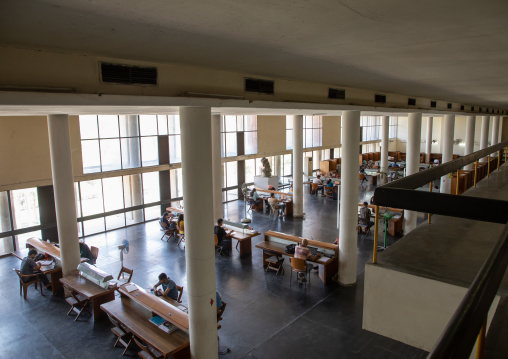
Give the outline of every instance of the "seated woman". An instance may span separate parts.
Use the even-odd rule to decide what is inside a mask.
[[[256,188],[253,188],[250,194],[250,199],[249,204],[250,204],[252,209],[260,210],[258,209],[259,205],[262,204],[262,200],[263,201],[259,196],[256,190]],[[262,207],[261,208],[262,210]]]
[[[177,224],[178,234],[182,236],[184,236],[184,215],[182,212],[178,217]]]

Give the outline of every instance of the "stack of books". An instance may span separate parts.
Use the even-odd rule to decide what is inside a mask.
[[[178,329],[176,326],[163,318],[159,316],[155,316],[151,318],[150,317],[150,322],[157,326],[159,328],[167,333],[171,333]]]

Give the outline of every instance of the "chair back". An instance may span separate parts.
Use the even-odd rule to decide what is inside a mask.
[[[119,280],[121,276],[125,273],[129,274],[129,276],[127,282],[128,283],[130,282],[133,274],[133,269],[129,269],[125,267],[122,267],[120,271],[117,279]]]
[[[365,174],[361,173],[359,173],[359,179],[362,180],[365,178]]]
[[[167,223],[163,222],[159,222],[161,229],[159,230],[164,231],[170,230],[169,229],[169,227]]]
[[[296,271],[305,271],[306,269],[306,264],[305,260],[300,258],[290,257],[290,262],[293,270]]]
[[[222,307],[217,314],[217,322],[221,321],[223,319],[222,316],[225,310],[227,303],[223,301],[222,303]]]
[[[314,191],[318,190],[318,186],[320,186],[316,183],[312,183],[312,190]]]
[[[31,284],[38,281],[38,279],[37,275],[34,274],[26,275],[21,274],[20,270],[13,268],[14,272],[15,271],[19,278],[20,282],[21,282],[26,285]],[[25,282],[24,283],[23,278],[32,278],[32,280]]]
[[[91,245],[90,250],[95,259],[97,260],[99,252],[99,248],[97,247],[92,246]]]
[[[214,235],[214,242],[215,246],[218,246],[218,237],[215,233]]]
[[[183,292],[184,287],[182,286],[178,286],[178,285],[176,286],[179,293],[179,295],[177,299],[177,302],[180,303],[182,302],[181,299]]]

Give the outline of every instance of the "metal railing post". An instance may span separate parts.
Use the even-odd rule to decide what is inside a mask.
[[[476,357],[476,359],[483,359],[484,355],[485,343],[486,323],[485,319],[481,328],[477,338]]]
[[[497,169],[499,172],[501,157],[501,150],[498,151],[497,162]]]
[[[374,239],[373,258],[373,263],[376,264],[377,262],[377,253],[378,239],[379,219],[379,207],[377,204],[375,207],[375,228]]]
[[[488,161],[487,174],[488,179],[490,176],[490,153],[488,156]]]
[[[474,164],[475,168],[474,177],[474,188],[476,188],[477,178],[477,173],[479,161],[477,159]]]
[[[430,182],[429,187],[429,192],[433,192],[432,191],[433,182]],[[431,214],[429,211],[428,216],[428,222],[430,225],[431,221]]]
[[[456,185],[456,195],[460,194],[459,193],[459,183],[460,173],[460,169],[457,170]]]

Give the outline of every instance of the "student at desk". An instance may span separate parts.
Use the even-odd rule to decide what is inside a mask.
[[[178,290],[175,282],[169,278],[166,274],[167,273],[161,273],[158,278],[159,278],[159,282],[153,287],[153,291],[156,296],[165,296],[170,298],[174,300],[178,300]],[[157,288],[159,285],[162,286],[162,290]]]
[[[217,222],[217,224],[214,228],[214,234],[217,235],[217,239],[218,239],[217,243],[221,248],[222,253],[226,255],[228,255],[232,248],[231,234],[232,230],[228,233],[222,226],[223,226],[223,219],[219,218]]]
[[[81,241],[79,242],[80,256],[82,258],[87,258],[89,259],[88,263],[94,265],[96,264],[96,258],[92,253],[90,249],[86,244]]]
[[[179,214],[177,222],[177,228],[179,232],[179,234],[183,236],[184,234],[184,214],[182,213],[180,214]]]
[[[51,288],[51,284],[45,274],[39,273],[35,273],[41,269],[41,263],[36,263],[34,259],[37,253],[36,249],[32,249],[28,251],[28,256],[23,259],[21,263],[20,270],[21,275],[37,275],[43,284],[49,289]],[[29,277],[24,277],[23,280],[25,282],[31,281],[33,279]]]
[[[269,205],[272,206],[272,204],[275,208],[276,209],[282,208],[283,212],[285,212],[286,203],[280,203],[279,199],[275,198],[274,193],[271,193],[270,197],[268,200]]]
[[[250,194],[251,201],[250,199],[249,203],[253,206],[256,206],[263,202],[261,198],[259,198],[258,192],[257,194],[256,188],[253,188]]]
[[[309,248],[307,248],[308,243],[308,239],[303,239],[300,246],[296,246],[295,249],[294,257],[297,258],[303,259],[307,261],[317,261],[321,256],[321,254],[312,255],[312,254]],[[312,263],[307,262],[307,268],[306,272],[309,273],[313,269],[317,269],[318,267],[314,267],[314,264]],[[298,273],[299,275],[299,279],[301,282],[305,282],[306,278],[304,274],[302,273]]]

